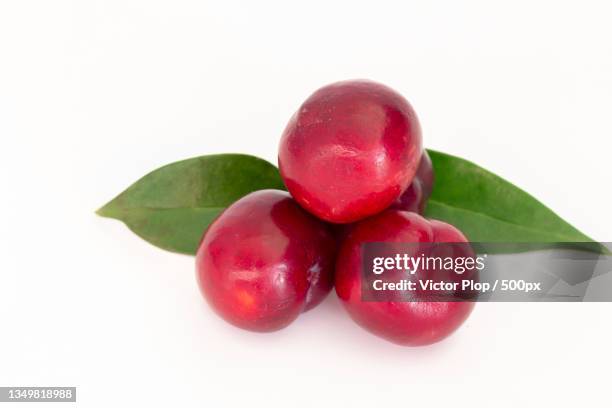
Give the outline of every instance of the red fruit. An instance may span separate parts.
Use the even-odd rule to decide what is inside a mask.
[[[228,207],[208,228],[199,247],[196,259],[197,279],[203,295],[219,315],[232,324],[245,329],[264,332],[278,330],[290,324],[300,313],[317,305],[329,292],[333,284],[333,270],[336,246],[334,238],[326,225],[306,212],[294,202],[286,192],[275,190],[263,190],[249,194]]]
[[[404,192],[393,204],[391,208],[423,214],[427,202],[433,188],[434,179],[434,175],[432,163],[427,151],[424,150],[420,162],[419,166],[412,182]]]
[[[320,218],[335,223],[346,223],[353,222],[382,211],[393,203],[411,182],[416,171],[422,150],[420,126],[415,113],[409,103],[399,94],[386,86],[372,82],[360,80],[334,83],[318,90],[308,98],[290,120],[282,136],[279,152],[279,168],[285,184],[292,195],[301,206]]]
[[[429,221],[417,214],[395,210],[386,210],[385,212],[355,224],[341,246],[336,263],[335,289],[344,306],[354,321],[367,330],[394,343],[409,346],[427,345],[444,339],[460,326],[470,314],[474,306],[473,302],[466,301],[448,302],[419,300],[419,296],[426,300],[427,293],[416,293],[413,301],[395,301],[388,299],[381,301],[363,301],[361,292],[362,244],[368,242],[406,243],[411,242],[467,242],[465,236],[451,225],[438,221]]]

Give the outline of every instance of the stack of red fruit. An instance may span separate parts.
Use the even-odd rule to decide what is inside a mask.
[[[445,338],[462,324],[474,308],[472,302],[385,301],[365,302],[361,295],[361,246],[368,242],[467,242],[465,236],[453,226],[439,221],[425,219],[422,214],[434,182],[432,164],[422,145],[421,129],[415,112],[406,99],[389,87],[369,81],[345,81],[323,87],[308,98],[290,120],[281,138],[278,157],[281,174],[289,193],[278,190],[262,190],[247,195],[226,209],[207,229],[197,252],[197,276],[202,293],[217,313],[230,323],[245,329],[264,332],[277,330],[287,326],[303,312],[318,305],[333,287],[353,320],[370,332],[396,343],[409,346],[430,344]]]

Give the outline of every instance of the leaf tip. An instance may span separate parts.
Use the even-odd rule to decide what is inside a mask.
[[[111,218],[115,218],[116,216],[115,214],[109,206],[110,205],[106,204],[95,211],[95,214],[102,217]]]

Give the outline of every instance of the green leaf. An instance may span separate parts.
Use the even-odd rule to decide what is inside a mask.
[[[451,223],[461,230],[473,242],[504,242],[508,243],[521,242],[541,243],[554,242],[593,242],[593,240],[569,224],[547,207],[530,195],[509,182],[469,161],[437,151],[428,150],[432,160],[435,174],[434,188],[425,212],[426,216]]]
[[[146,175],[128,188],[114,199],[97,211],[99,215],[123,221],[133,232],[154,245],[170,251],[194,255],[205,229],[223,209],[238,199],[251,192],[263,189],[285,189],[276,167],[264,160],[252,156],[239,154],[220,154],[198,157],[177,162],[164,166]]]
[[[136,234],[158,247],[179,253],[194,254],[204,231],[219,213],[236,200],[253,191],[270,188],[285,189],[277,168],[264,160],[249,155],[233,154],[221,154],[193,158],[166,165],[146,175],[98,211],[99,215],[121,220]],[[448,222],[459,228],[473,242],[540,243],[584,242],[594,244],[593,240],[566,222],[532,196],[505,180],[466,160],[429,149],[436,177],[434,188],[426,210],[426,216]],[[596,244],[583,247],[589,250],[610,252]],[[507,252],[521,251],[510,246]]]

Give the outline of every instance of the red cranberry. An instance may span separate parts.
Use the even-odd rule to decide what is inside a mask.
[[[347,223],[356,221],[379,212],[390,206],[413,180],[422,150],[420,126],[415,113],[409,103],[399,94],[386,86],[372,82],[360,80],[334,83],[318,90],[308,98],[290,120],[282,136],[279,152],[279,167],[286,186],[297,202],[310,212],[322,219],[335,223]]]
[[[438,221],[430,221],[415,213],[396,210],[386,210],[385,212],[357,223],[353,226],[341,246],[336,265],[335,289],[339,297],[352,318],[361,326],[374,334],[401,345],[412,346],[427,345],[444,339],[460,326],[470,314],[474,306],[473,302],[465,301],[448,302],[442,301],[427,301],[421,299],[432,299],[428,293],[416,293],[412,301],[397,301],[393,298],[380,301],[363,301],[362,296],[361,278],[362,260],[362,244],[368,242],[402,243],[415,242],[433,243],[438,242],[467,242],[465,236],[451,225]]]
[[[434,175],[432,163],[427,151],[424,150],[420,162],[418,169],[412,182],[404,192],[393,204],[391,208],[423,214],[427,202],[433,188],[434,179]]]
[[[300,313],[317,305],[329,292],[333,284],[333,270],[336,247],[334,238],[325,224],[306,212],[285,192],[274,190],[262,190],[247,195],[230,206],[209,226],[198,249],[196,263],[198,283],[204,296],[218,314],[230,323],[245,329],[264,332],[278,330],[290,324]]]

